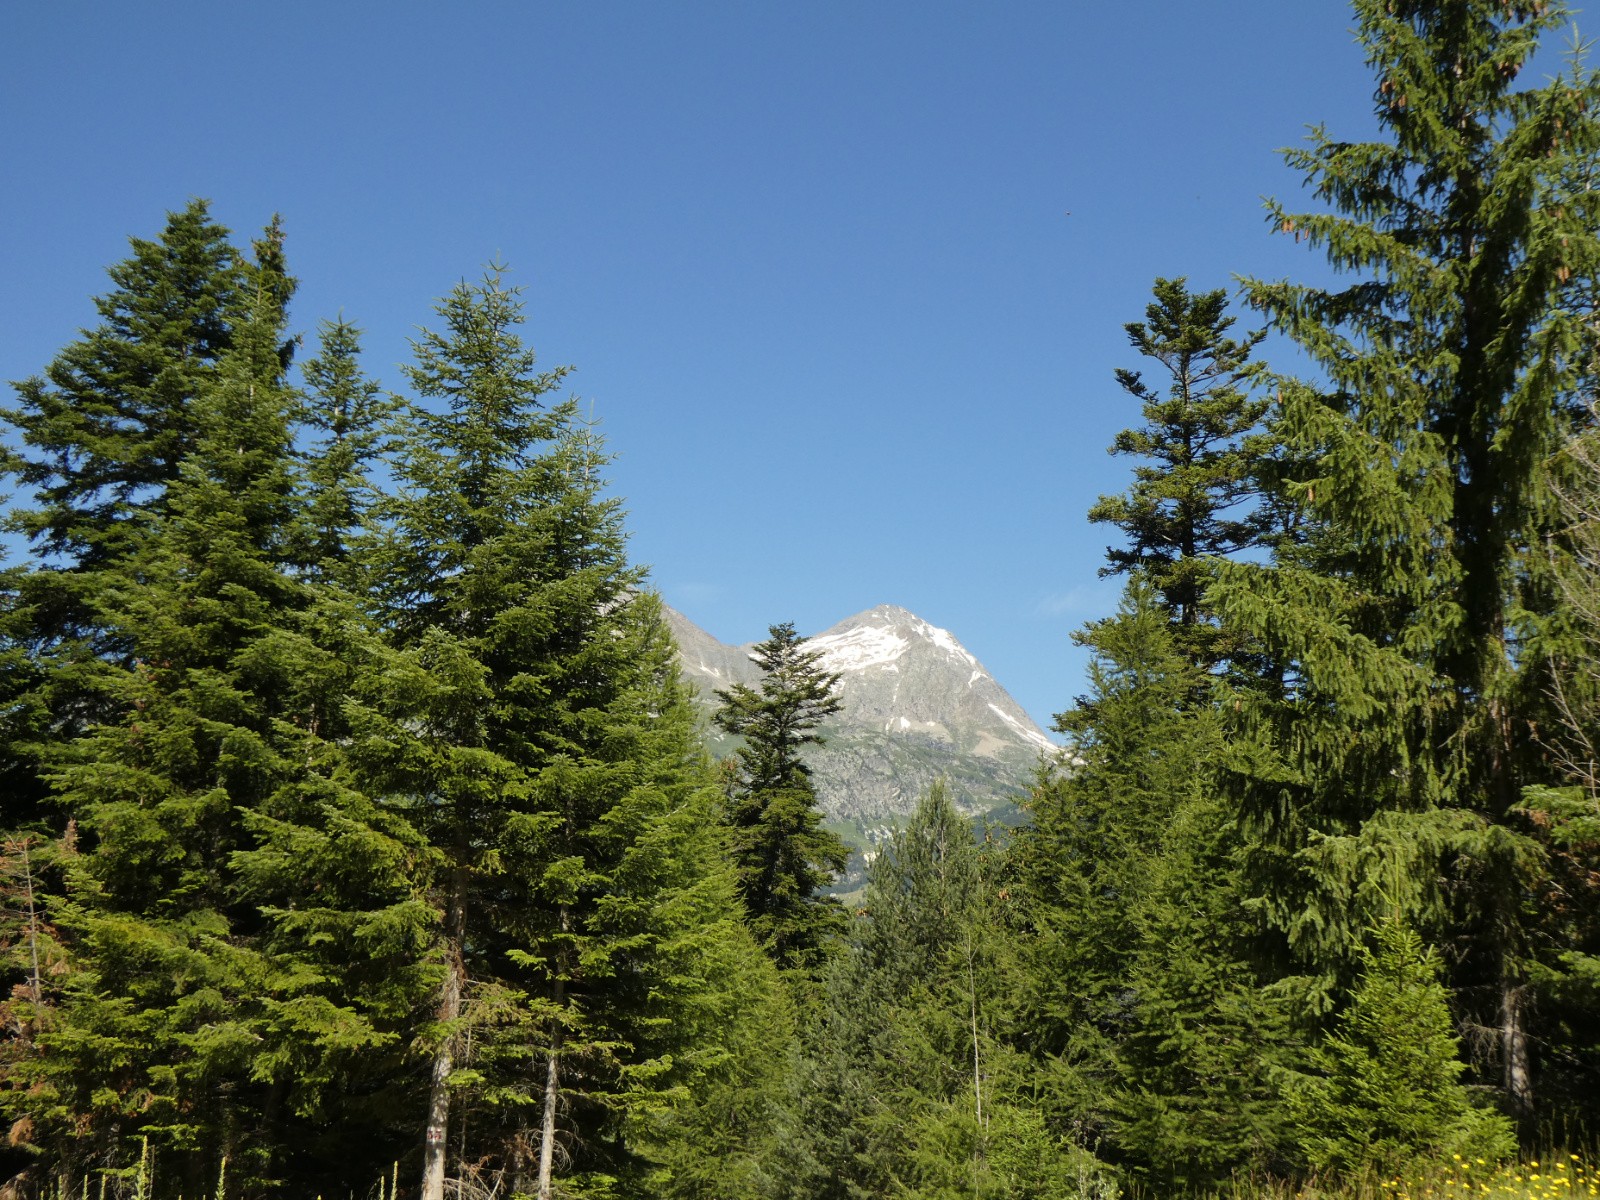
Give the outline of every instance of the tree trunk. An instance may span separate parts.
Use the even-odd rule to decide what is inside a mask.
[[[40,1027],[43,996],[39,946],[39,918],[36,905],[29,849],[31,838],[23,837],[18,844],[20,848],[27,920],[27,939],[30,957],[29,994],[33,1007],[32,1024],[36,1032]]]
[[[548,1055],[540,1145],[536,1196],[538,1200],[551,1200],[554,1148],[556,1125],[556,1113],[559,1097],[559,1054],[561,1042],[561,1029],[559,1024],[553,1031]]]
[[[424,1140],[423,1168],[420,1200],[443,1200],[450,1100],[448,1082],[454,1068],[455,1036],[453,1030],[442,1039],[432,1064],[428,1114]],[[465,972],[463,953],[467,868],[459,863],[453,872],[445,922],[446,974],[435,1018],[444,1024],[459,1019]]]
[[[1502,981],[1501,1032],[1505,1090],[1517,1111],[1525,1114],[1531,1112],[1533,1107],[1533,1095],[1528,1057],[1528,1043],[1523,1021],[1521,992],[1509,978]]]
[[[540,1142],[536,1196],[537,1200],[551,1200],[557,1110],[559,1099],[559,1062],[564,1030],[559,1018],[552,1029],[548,1055]],[[565,945],[557,958],[557,973],[554,983],[554,995],[558,1011],[564,1004],[565,972]],[[569,913],[564,904],[560,911],[560,927],[564,935],[569,929]]]

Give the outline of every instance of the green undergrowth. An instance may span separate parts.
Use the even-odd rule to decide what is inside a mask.
[[[1420,1165],[1401,1173],[1370,1172],[1358,1178],[1309,1179],[1296,1181],[1264,1176],[1241,1176],[1202,1196],[1191,1193],[1192,1200],[1468,1200],[1474,1196],[1489,1200],[1580,1200],[1600,1196],[1600,1157],[1591,1151],[1582,1153],[1564,1149],[1517,1161],[1497,1164],[1486,1160],[1454,1156],[1448,1161]],[[1136,1185],[1125,1191],[1121,1200],[1170,1200],[1171,1193]]]

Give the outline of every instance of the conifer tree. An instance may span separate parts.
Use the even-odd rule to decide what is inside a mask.
[[[414,1139],[426,1102],[468,1101],[473,1125],[455,1125],[457,1168],[506,1170],[517,1191],[579,1195],[629,1189],[679,1196],[754,1194],[765,1105],[790,1036],[787,996],[743,923],[723,843],[719,798],[701,758],[664,621],[624,557],[618,505],[604,497],[600,445],[569,404],[538,408],[547,385],[516,338],[517,302],[496,280],[451,297],[447,334],[424,338],[414,382],[446,412],[415,411],[398,472],[407,489],[374,521],[369,469],[395,406],[359,374],[354,328],[326,325],[308,403],[288,387],[285,309],[292,290],[276,223],[237,268],[239,295],[213,363],[199,362],[171,434],[183,448],[170,479],[157,470],[119,493],[108,484],[45,485],[38,542],[57,563],[7,573],[7,768],[42,796],[41,765],[60,838],[18,841],[44,888],[38,908],[0,918],[6,983],[27,947],[22,1000],[6,1004],[0,1112],[10,1124],[12,1155],[35,1156],[56,1187],[76,1191],[91,1172],[159,1168],[161,1190],[193,1194],[228,1192],[363,1190]],[[307,452],[294,451],[296,419],[325,436]],[[104,446],[61,449],[60,462],[95,463]],[[162,297],[122,295],[129,312],[159,309]],[[8,802],[7,821],[39,822]]]
[[[1536,905],[1546,917],[1539,932],[1547,944],[1533,980],[1544,1036],[1560,1051],[1546,1056],[1542,1091],[1553,1094],[1558,1106],[1583,1117],[1597,1115],[1595,1079],[1600,1078],[1600,879],[1593,867],[1600,859],[1600,426],[1591,423],[1564,446],[1557,468],[1560,527],[1547,544],[1559,618],[1567,635],[1551,663],[1550,690],[1555,720],[1538,734],[1558,770],[1559,779],[1525,789],[1521,809],[1542,843],[1548,862]]]
[[[743,1011],[723,986],[751,976],[750,943],[731,915],[731,891],[672,644],[654,598],[639,590],[640,573],[626,562],[619,504],[603,495],[602,453],[570,400],[543,406],[565,372],[540,372],[520,337],[521,303],[495,267],[479,285],[459,285],[438,307],[445,326],[420,338],[410,378],[421,399],[395,465],[405,489],[392,505],[379,578],[402,661],[390,671],[370,726],[353,747],[373,790],[404,812],[438,859],[432,892],[436,992],[430,1026],[422,1189],[424,1200],[443,1195],[452,1130],[470,1110],[473,1134],[457,1164],[494,1163],[526,1195],[600,1193],[648,1176],[651,1120],[673,1109],[672,1096],[737,1038]]]
[[[1316,533],[1273,565],[1225,564],[1210,597],[1227,623],[1260,644],[1285,692],[1240,701],[1256,740],[1242,743],[1235,765],[1240,797],[1261,841],[1252,871],[1314,1012],[1356,968],[1363,932],[1391,902],[1407,921],[1462,948],[1450,978],[1465,1016],[1500,1029],[1502,1086],[1524,1111],[1533,1103],[1526,1000],[1537,918],[1526,905],[1542,854],[1516,810],[1524,788],[1547,774],[1530,733],[1542,717],[1552,635],[1550,595],[1533,554],[1550,523],[1548,463],[1579,410],[1572,392],[1589,364],[1585,315],[1569,307],[1570,281],[1592,278],[1600,253],[1595,192],[1573,187],[1574,170],[1600,150],[1596,81],[1579,66],[1535,89],[1513,86],[1542,35],[1566,20],[1563,7],[1538,0],[1356,0],[1360,35],[1378,80],[1375,102],[1382,140],[1350,144],[1315,129],[1309,147],[1289,153],[1328,210],[1298,215],[1270,206],[1276,227],[1325,250],[1332,265],[1358,277],[1339,289],[1249,282],[1250,301],[1312,357],[1324,383],[1280,378],[1274,428],[1301,469],[1288,488]]]
[[[1502,1115],[1475,1103],[1459,1077],[1464,1069],[1435,954],[1425,951],[1417,934],[1392,917],[1373,930],[1375,946],[1362,952],[1362,974],[1335,1032],[1318,1051],[1315,1062],[1320,1071],[1292,1094],[1290,1107],[1304,1151],[1314,1169],[1359,1175],[1372,1167],[1386,1173],[1451,1157],[1498,1161],[1515,1151],[1513,1125]]]
[[[358,669],[383,669],[354,605],[305,579],[298,471],[290,440],[299,402],[285,382],[285,308],[292,291],[275,222],[241,268],[250,289],[226,347],[187,405],[180,469],[141,520],[141,536],[80,572],[89,627],[115,652],[85,657],[76,687],[81,713],[42,751],[68,832],[52,854],[66,883],[43,900],[62,944],[37,1053],[19,1064],[21,1087],[0,1101],[61,1178],[125,1165],[147,1137],[170,1188],[208,1187],[226,1157],[236,1187],[366,1185],[395,1148],[384,1139],[387,1106],[360,1103],[389,1084],[418,995],[419,914],[411,880],[419,858],[414,838],[352,786],[342,747],[351,730],[343,712]]]
[[[1249,388],[1263,370],[1249,358],[1265,334],[1260,330],[1237,341],[1227,335],[1233,323],[1223,291],[1191,292],[1181,279],[1157,279],[1145,320],[1124,326],[1133,348],[1159,364],[1170,380],[1164,392],[1146,381],[1140,371],[1119,368],[1116,381],[1142,405],[1145,425],[1119,432],[1110,452],[1148,460],[1134,469],[1135,481],[1127,493],[1101,497],[1089,512],[1089,520],[1117,525],[1127,537],[1127,547],[1109,547],[1102,576],[1140,571],[1158,587],[1191,653],[1203,660],[1214,659],[1221,647],[1202,599],[1213,559],[1261,545],[1271,529],[1273,509],[1262,501],[1263,468],[1270,454],[1270,439],[1260,428],[1269,402],[1249,397]]]
[[[817,727],[841,707],[835,693],[840,676],[821,669],[819,653],[807,650],[791,623],[770,626],[768,639],[755,647],[751,657],[764,673],[759,691],[741,683],[716,693],[722,703],[714,718],[721,729],[745,739],[734,755],[738,773],[731,783],[728,814],[741,892],[755,934],[782,967],[811,967],[819,963],[829,940],[839,931],[841,914],[835,902],[818,894],[844,868],[849,850],[840,838],[823,827],[810,774],[802,755],[803,747],[822,743]]]
[[[35,746],[70,736],[96,717],[93,680],[103,661],[127,654],[96,618],[95,591],[107,577],[102,571],[131,553],[151,514],[158,513],[196,434],[189,409],[214,381],[249,302],[248,265],[199,199],[171,214],[157,240],[131,239],[133,255],[108,270],[114,288],[94,301],[102,322],[63,349],[41,374],[15,384],[19,403],[0,412],[14,434],[11,447],[0,451],[0,463],[31,498],[31,507],[12,508],[5,525],[28,541],[40,562],[7,570],[0,605],[0,653],[6,658],[3,742],[0,751],[14,814],[45,820],[44,793]]]
[[[1017,837],[1017,867],[1029,929],[1024,1023],[1050,1085],[1047,1107],[1056,1121],[1100,1142],[1102,1154],[1132,1174],[1169,1186],[1203,1187],[1238,1169],[1281,1164],[1288,1142],[1272,1073],[1296,1062],[1295,1043],[1280,1007],[1264,992],[1250,952],[1258,932],[1239,905],[1245,894],[1234,859],[1239,844],[1213,784],[1224,737],[1212,690],[1219,686],[1186,651],[1159,591],[1136,573],[1117,615],[1077,635],[1092,651],[1089,694],[1057,722],[1071,737],[1071,768],[1046,774],[1031,797],[1032,823]]]
[[[250,946],[258,916],[232,890],[229,855],[249,844],[240,815],[262,803],[298,766],[283,700],[286,682],[273,648],[278,631],[304,604],[303,592],[281,567],[293,479],[282,357],[285,306],[294,285],[283,270],[280,231],[272,226],[248,267],[250,301],[212,375],[193,396],[187,451],[158,511],[120,563],[100,565],[92,618],[128,656],[98,663],[94,711],[105,714],[81,734],[46,750],[57,802],[83,837],[83,851],[68,858],[68,891],[53,907],[73,960],[39,1079],[25,1101],[38,1125],[55,1127],[67,1172],[118,1165],[118,1138],[139,1129],[195,1166],[230,1155],[250,1178],[265,1165],[264,1090],[248,1085],[256,996],[283,984]]]
[[[901,1194],[1040,1197],[1110,1192],[1108,1172],[1092,1156],[1047,1127],[1028,1086],[1026,1058],[1010,1045],[1021,977],[1006,930],[1006,905],[994,846],[980,843],[939,783],[920,802],[907,827],[891,837],[869,867],[870,883],[848,948],[828,965],[823,1000],[801,1058],[776,1169],[784,1194],[832,1198]]]
[[[347,572],[351,543],[379,496],[368,472],[386,451],[392,423],[401,404],[384,393],[380,385],[363,374],[359,361],[361,330],[342,318],[321,324],[319,353],[302,368],[308,391],[302,414],[304,427],[321,436],[306,454],[303,523],[306,529],[306,558],[321,573],[336,576]]]
[[[115,289],[94,302],[103,323],[63,350],[42,375],[18,383],[19,405],[3,413],[24,444],[8,466],[36,494],[39,507],[12,517],[41,552],[89,569],[122,553],[135,514],[159,508],[165,487],[175,480],[195,437],[188,409],[215,380],[239,323],[249,310],[252,291],[248,268],[229,240],[229,231],[211,219],[207,202],[198,199],[169,217],[158,240],[131,239],[134,255],[109,270]]]

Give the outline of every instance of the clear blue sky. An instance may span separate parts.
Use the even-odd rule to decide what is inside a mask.
[[[632,547],[668,601],[724,641],[754,640],[780,620],[811,633],[875,603],[898,603],[953,631],[1042,723],[1083,689],[1083,657],[1068,633],[1114,605],[1118,586],[1095,577],[1110,534],[1083,519],[1097,494],[1124,487],[1130,465],[1104,449],[1137,414],[1111,379],[1114,366],[1137,366],[1120,326],[1141,316],[1155,275],[1187,275],[1194,286],[1230,286],[1233,274],[1321,276],[1317,258],[1264,226],[1262,195],[1299,196],[1301,185],[1274,154],[1319,120],[1352,137],[1369,132],[1371,85],[1339,0],[1148,0],[1123,4],[890,2],[724,3],[60,3],[8,4],[0,16],[0,156],[7,184],[0,192],[0,379],[33,374],[85,323],[128,234],[155,234],[166,210],[202,195],[243,238],[281,212],[301,287],[293,315],[302,330],[340,311],[368,329],[368,369],[396,388],[409,337],[443,291],[499,254],[526,288],[529,339],[547,364],[574,363],[573,391],[591,401],[617,459],[611,473],[631,512]]]

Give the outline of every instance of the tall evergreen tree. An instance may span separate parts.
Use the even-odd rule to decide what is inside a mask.
[[[1280,1165],[1289,1145],[1273,1074],[1296,1062],[1296,1047],[1280,1005],[1264,992],[1251,954],[1258,931],[1240,903],[1244,896],[1235,861],[1238,839],[1217,797],[1214,776],[1224,737],[1212,690],[1217,684],[1189,654],[1158,590],[1136,575],[1118,614],[1079,635],[1091,649],[1091,692],[1057,722],[1071,737],[1071,768],[1044,776],[1031,798],[1032,825],[1018,835],[1016,855],[1029,937],[1025,1023],[1047,1086],[1045,1107],[1059,1123],[1101,1143],[1101,1153],[1131,1173],[1167,1186],[1203,1187],[1239,1169]]]
[[[343,747],[352,730],[343,710],[359,669],[381,672],[381,655],[351,604],[306,579],[292,423],[299,403],[285,382],[285,309],[292,289],[275,223],[242,268],[251,291],[226,349],[187,405],[184,461],[121,554],[80,571],[89,622],[107,651],[80,660],[80,715],[41,749],[68,832],[53,855],[67,886],[44,898],[64,945],[37,1040],[42,1052],[19,1063],[20,1088],[0,1100],[60,1176],[123,1167],[148,1136],[168,1189],[209,1188],[226,1157],[235,1187],[365,1186],[394,1149],[379,1111],[357,1099],[388,1087],[418,994],[419,914],[410,878],[422,856],[409,832],[352,787]]]
[[[1223,291],[1191,292],[1181,279],[1157,279],[1145,321],[1125,325],[1131,346],[1160,365],[1169,380],[1164,392],[1146,381],[1140,371],[1120,368],[1115,375],[1122,388],[1141,403],[1145,425],[1119,432],[1110,452],[1148,460],[1134,469],[1135,481],[1126,493],[1101,497],[1088,513],[1091,521],[1115,524],[1127,536],[1127,547],[1109,547],[1102,575],[1140,571],[1159,588],[1192,655],[1213,660],[1222,649],[1202,599],[1214,559],[1261,545],[1272,527],[1273,510],[1261,497],[1271,438],[1260,428],[1269,403],[1248,393],[1263,368],[1249,359],[1265,331],[1236,340],[1227,335],[1233,323]]]
[[[158,240],[131,239],[134,255],[109,270],[115,289],[94,302],[103,322],[57,355],[44,374],[18,383],[19,405],[3,414],[20,435],[24,447],[8,465],[38,497],[38,507],[13,518],[42,552],[90,568],[117,555],[136,528],[129,520],[160,505],[164,488],[175,480],[193,443],[194,427],[187,410],[214,382],[240,322],[250,310],[252,285],[247,265],[230,242],[228,230],[211,219],[207,202],[196,200],[170,216]]]
[[[302,590],[281,568],[293,482],[287,393],[280,351],[291,281],[283,270],[280,232],[273,225],[248,266],[249,303],[214,371],[192,397],[187,451],[143,533],[119,562],[99,566],[91,618],[126,655],[96,661],[93,712],[101,715],[83,732],[43,751],[57,802],[83,839],[83,852],[70,856],[68,893],[52,907],[73,957],[37,1084],[23,1101],[40,1127],[54,1126],[67,1173],[116,1166],[130,1132],[143,1131],[198,1171],[201,1161],[234,1155],[249,1179],[263,1168],[264,1090],[247,1084],[255,997],[281,983],[250,948],[258,917],[230,886],[229,855],[249,843],[241,818],[299,768],[283,702],[287,681],[273,647],[277,632],[306,603]]]
[[[1499,1028],[1504,1092],[1524,1110],[1534,1101],[1526,996],[1538,917],[1527,906],[1542,854],[1516,809],[1524,788],[1548,776],[1530,731],[1542,717],[1553,626],[1550,594],[1533,553],[1551,522],[1547,465],[1578,412],[1572,391],[1588,367],[1586,315],[1569,308],[1570,280],[1591,278],[1600,259],[1596,193],[1573,187],[1574,169],[1600,150],[1596,80],[1579,67],[1535,89],[1513,87],[1543,33],[1565,21],[1564,8],[1538,0],[1356,0],[1359,33],[1379,82],[1374,99],[1383,140],[1350,144],[1316,129],[1308,147],[1288,154],[1329,210],[1301,215],[1271,206],[1275,225],[1324,249],[1333,265],[1360,277],[1342,289],[1250,282],[1250,300],[1315,361],[1321,382],[1281,378],[1274,428],[1303,470],[1289,486],[1317,533],[1272,566],[1226,563],[1210,597],[1225,621],[1264,647],[1285,692],[1240,701],[1256,739],[1242,744],[1236,765],[1240,796],[1260,838],[1255,879],[1316,1009],[1357,968],[1363,932],[1392,900],[1405,918],[1451,946],[1456,1000],[1467,1020]]]
[[[453,1115],[457,1136],[471,1113],[470,1151],[455,1160],[505,1168],[514,1190],[535,1195],[603,1193],[650,1175],[647,1127],[739,1031],[741,1010],[723,988],[756,968],[731,966],[751,944],[737,923],[685,694],[659,608],[625,558],[619,503],[603,496],[602,454],[570,401],[543,406],[565,372],[540,372],[519,336],[520,300],[495,267],[479,285],[459,285],[438,307],[445,326],[420,338],[410,380],[423,400],[396,462],[405,489],[393,504],[379,581],[404,662],[390,673],[373,725],[354,747],[373,788],[401,809],[439,859],[433,890],[437,999],[424,1039],[431,1056],[422,1174],[423,1200],[443,1196]]]
[[[722,703],[714,716],[720,728],[745,740],[735,754],[736,774],[731,781],[728,812],[741,891],[755,934],[782,967],[817,966],[829,940],[840,930],[842,915],[836,903],[819,893],[845,866],[849,848],[823,825],[803,748],[822,742],[817,726],[841,708],[836,693],[839,676],[821,669],[819,653],[804,649],[805,640],[787,623],[770,627],[768,639],[755,647],[751,657],[764,673],[759,691],[741,683],[716,693]]]
[[[385,394],[379,384],[364,375],[359,362],[361,330],[342,319],[321,323],[319,353],[302,368],[308,391],[302,412],[303,426],[320,437],[305,454],[304,502],[305,557],[321,573],[348,583],[352,542],[375,503],[379,492],[368,474],[387,449],[391,426],[401,403]]]
[[[0,652],[6,656],[3,770],[16,813],[43,819],[43,786],[32,745],[70,735],[94,717],[91,679],[104,658],[127,653],[97,620],[94,593],[106,577],[102,570],[127,556],[164,506],[166,492],[194,444],[195,428],[190,411],[203,391],[212,387],[250,305],[249,265],[201,200],[170,214],[159,239],[131,239],[133,255],[109,269],[113,289],[94,301],[101,322],[62,350],[41,374],[15,384],[18,402],[0,413],[15,435],[11,447],[0,451],[0,463],[31,498],[31,507],[12,508],[5,525],[26,538],[42,563],[8,570],[0,604]]]

